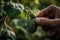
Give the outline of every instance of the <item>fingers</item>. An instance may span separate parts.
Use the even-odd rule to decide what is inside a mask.
[[[36,16],[37,17],[45,17],[46,13],[47,15],[50,10],[51,12],[52,7],[53,8],[55,7],[51,5],[52,6],[49,6],[39,12],[38,13]]]
[[[37,19],[36,17],[36,23],[40,25],[45,25],[49,24],[51,20],[47,19],[49,18],[38,17]]]
[[[39,12],[38,13],[36,16],[37,17],[45,17],[50,18],[48,17],[54,18],[60,18],[60,7],[58,7],[54,5],[51,5],[47,7]],[[51,16],[52,14],[52,17]]]
[[[46,18],[51,17],[51,15],[55,17],[56,18],[60,18],[60,8],[54,5],[51,5],[47,7],[39,12],[38,13],[36,16],[37,17],[48,17]]]
[[[38,25],[42,26],[43,25],[47,25],[54,26],[58,24],[60,24],[60,19],[50,19],[41,17],[37,17],[39,18],[35,18],[37,19],[35,20]]]

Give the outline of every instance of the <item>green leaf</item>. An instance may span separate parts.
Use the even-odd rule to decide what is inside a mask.
[[[25,12],[22,12],[18,17],[21,19],[26,20],[26,17]]]
[[[14,32],[6,29],[4,29],[0,32],[2,32],[1,35],[1,40],[16,40],[16,37]]]
[[[19,26],[25,28],[26,28],[26,21],[21,19],[14,19],[13,21],[15,25],[15,26]]]
[[[37,29],[37,24],[35,23],[35,19],[32,19],[32,20],[28,22],[27,27],[28,25],[28,32],[30,33],[34,33]]]
[[[24,9],[23,5],[15,3],[8,3],[8,5],[7,3],[5,7],[4,5],[4,10],[8,16],[12,19],[16,18]]]
[[[26,29],[22,28],[24,27],[17,26],[16,28],[18,32],[17,37],[18,39],[16,40],[20,39],[18,40],[29,40],[29,35]]]

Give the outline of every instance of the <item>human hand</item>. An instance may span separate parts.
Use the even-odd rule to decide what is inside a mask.
[[[56,6],[52,5],[50,6],[49,6],[41,11],[39,13],[36,17],[36,20],[35,20],[38,26],[39,24],[45,32],[46,32],[48,36],[52,36],[55,35],[57,29],[54,28],[58,27],[57,28],[60,26],[60,8]],[[54,29],[54,30],[53,31],[53,29]]]

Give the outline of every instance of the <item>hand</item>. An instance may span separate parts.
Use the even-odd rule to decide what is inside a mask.
[[[50,6],[49,6],[41,11],[39,13],[36,17],[36,20],[35,20],[37,24],[41,26],[43,30],[47,33],[48,37],[49,35],[52,36],[53,36],[53,33],[55,36],[56,31],[54,31],[57,30],[53,28],[58,27],[60,27],[60,8],[56,6],[52,5]],[[53,30],[53,29],[54,29],[54,30]]]

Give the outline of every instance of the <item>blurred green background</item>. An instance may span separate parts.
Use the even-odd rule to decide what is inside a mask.
[[[60,7],[60,0],[0,0],[0,13],[2,16],[5,19],[7,15],[8,17],[7,20],[6,20],[7,22],[5,23],[10,26],[9,27],[11,27],[13,29],[13,31],[15,31],[16,37],[17,40],[50,40],[50,39],[46,38],[46,35],[45,33],[40,26],[37,26],[35,25],[34,20],[33,20],[35,17],[36,14],[41,10],[47,7],[47,6],[49,6],[49,5],[56,5]],[[2,26],[3,23],[0,23],[1,25],[0,26]],[[3,21],[5,21],[4,19]],[[0,22],[2,22],[1,20]],[[3,5],[3,6],[2,6]],[[3,9],[3,10],[2,9]],[[2,10],[2,11],[1,11]],[[6,34],[7,35],[7,34]]]

